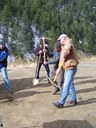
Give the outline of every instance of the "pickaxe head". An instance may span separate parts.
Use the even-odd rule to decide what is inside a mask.
[[[43,36],[38,39],[49,40],[53,40],[51,38],[45,37]]]

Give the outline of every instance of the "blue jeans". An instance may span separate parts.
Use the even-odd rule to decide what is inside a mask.
[[[4,67],[0,69],[4,80],[6,89],[9,91],[11,91],[10,84],[8,78],[7,71],[8,70]]]
[[[75,69],[71,69],[65,70],[65,80],[63,85],[63,89],[61,93],[61,95],[59,101],[60,104],[64,105],[65,102],[69,92],[71,98],[71,102],[72,101],[76,100],[76,95],[73,79],[74,81],[74,76],[77,71],[77,68],[73,68]]]

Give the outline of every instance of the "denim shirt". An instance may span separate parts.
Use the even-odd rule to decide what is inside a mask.
[[[7,67],[7,62],[8,54],[8,50],[5,46],[3,49],[0,49],[0,69],[3,67]]]

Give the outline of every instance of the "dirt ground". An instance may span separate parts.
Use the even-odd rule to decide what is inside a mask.
[[[46,74],[44,68],[42,67],[40,74],[40,81],[38,85],[37,86],[33,86],[32,82],[34,77],[35,65],[29,66],[25,66],[25,68],[13,68],[8,69],[8,73],[11,85],[14,92],[14,94],[13,98],[6,92],[1,74],[0,75],[0,117],[2,122],[4,126],[4,128],[96,128],[96,59],[91,59],[87,60],[81,61],[78,67],[78,71],[75,77],[75,84],[77,95],[78,105],[76,106],[68,106],[66,103],[64,108],[63,109],[59,109],[53,106],[52,102],[58,101],[60,94],[54,95],[52,94],[53,90],[53,89],[52,85],[48,84],[47,83],[47,79],[45,75]],[[68,96],[67,101],[70,97]]]

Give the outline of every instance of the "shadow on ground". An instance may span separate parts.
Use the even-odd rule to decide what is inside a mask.
[[[92,87],[94,88],[89,88],[78,90],[77,89],[76,93],[85,93],[92,92],[96,91],[96,87]]]
[[[48,93],[51,91],[45,91],[42,92],[40,91],[41,92],[37,91],[39,92],[35,91],[30,90],[29,92],[29,89],[35,88],[39,88],[43,87],[41,88],[45,87],[43,88],[50,86],[51,86],[51,85],[47,83],[47,79],[44,79],[47,77],[41,77],[40,80],[41,82],[37,84],[39,85],[34,86],[33,83],[33,78],[26,78],[20,79],[10,80],[11,87],[14,93],[14,96],[13,95],[9,96],[8,92],[6,91],[4,83],[2,84],[0,84],[0,100],[7,99],[5,98],[10,98],[14,97],[14,98],[14,99],[18,99],[19,98],[31,96],[37,94],[44,93]],[[46,83],[43,83],[43,79],[45,82]]]
[[[24,128],[96,128],[94,127],[86,120],[56,120],[58,121],[48,122],[47,122],[42,125],[35,125],[27,127],[21,127]]]
[[[79,85],[89,83],[96,83],[96,79],[86,80],[85,78],[85,81],[80,81],[75,83],[75,85]]]
[[[82,76],[77,77],[76,75],[75,79],[86,79],[94,77],[92,76],[84,76],[80,77]]]
[[[57,120],[59,121],[55,121],[46,123],[43,124],[43,128],[93,128],[93,127],[88,121],[84,120]]]

